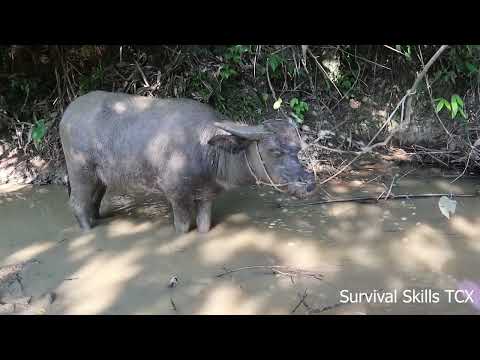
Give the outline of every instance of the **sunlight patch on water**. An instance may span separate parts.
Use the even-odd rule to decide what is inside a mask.
[[[128,236],[148,231],[152,229],[152,222],[144,222],[139,224],[135,224],[128,220],[118,219],[111,222],[108,226],[108,237],[113,237]]]
[[[78,248],[83,247],[91,243],[95,238],[96,237],[94,233],[90,233],[86,234],[81,235],[76,239],[70,242],[68,246],[70,250],[74,250]]]
[[[58,290],[60,296],[64,296],[69,300],[64,313],[71,314],[98,314],[105,310],[117,300],[119,295],[127,282],[137,275],[142,271],[142,266],[138,265],[138,260],[145,255],[146,249],[137,247],[116,256],[110,256],[107,254],[102,254],[95,257],[74,273],[70,277],[80,279],[75,281],[64,283]]]
[[[455,254],[448,240],[444,237],[443,233],[427,225],[421,225],[406,232],[406,237],[409,242],[401,241],[392,242],[390,253],[393,259],[403,268],[410,271],[419,270],[426,268],[431,271],[440,272],[447,262],[455,258]]]
[[[275,242],[274,241],[272,234],[263,234],[253,230],[244,230],[228,236],[226,238],[220,237],[208,240],[199,247],[199,254],[206,263],[220,263],[232,258],[237,254],[243,251],[250,251],[254,249],[260,251],[271,251]]]
[[[231,314],[234,315],[252,315],[257,313],[260,308],[265,302],[265,296],[248,297],[239,287],[228,284],[222,284],[213,289],[209,289],[203,304],[195,313],[201,315]]]
[[[329,207],[327,212],[328,216],[346,218],[353,218],[357,216],[358,212],[358,205],[357,205],[353,203],[340,203],[338,204],[334,204],[333,206]]]
[[[51,241],[47,241],[49,242],[44,242],[33,244],[14,253],[6,258],[2,263],[2,265],[7,265],[30,260],[54,247],[58,243]]]
[[[1,185],[0,186],[0,194],[3,193],[15,192],[21,190],[28,188],[30,189],[33,187],[29,185],[15,184],[3,184]]]
[[[462,234],[467,238],[464,240],[471,249],[475,251],[480,252],[480,219],[478,218],[474,221],[470,221],[463,217],[454,217],[451,222],[452,227],[457,231]]]
[[[346,250],[346,255],[357,264],[365,267],[371,269],[377,269],[384,265],[384,259],[378,257],[378,252],[376,256],[370,249],[365,246],[361,245],[358,245],[350,247]]]

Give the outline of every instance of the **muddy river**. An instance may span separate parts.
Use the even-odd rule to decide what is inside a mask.
[[[175,234],[169,207],[161,198],[108,194],[102,204],[103,220],[93,231],[81,233],[67,205],[66,189],[58,186],[25,187],[4,185],[0,187],[0,281],[3,267],[37,259],[18,273],[16,291],[23,303],[12,305],[16,300],[0,300],[4,313],[29,314],[380,314],[477,314],[480,310],[480,198],[457,198],[456,212],[448,219],[439,211],[439,198],[411,199],[366,204],[353,202],[282,208],[274,204],[293,201],[284,195],[265,189],[243,188],[223,194],[215,204],[213,214],[215,225],[207,235],[193,231],[184,235]],[[395,194],[412,193],[473,193],[479,189],[479,180],[461,179],[452,184],[452,178],[407,176],[391,189]],[[386,189],[376,184],[353,181],[342,185],[330,185],[325,190],[334,198],[377,195]],[[3,284],[4,296],[12,287]]]

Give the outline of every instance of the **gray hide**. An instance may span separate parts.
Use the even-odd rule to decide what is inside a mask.
[[[94,91],[78,98],[67,107],[60,124],[60,135],[68,169],[70,201],[73,212],[83,230],[90,229],[99,215],[100,203],[107,187],[111,186],[164,194],[172,205],[175,229],[179,232],[188,232],[196,209],[196,226],[201,233],[210,230],[212,201],[219,192],[237,186],[255,184],[256,178],[266,183],[272,181],[291,194],[300,197],[305,197],[313,191],[315,186],[314,177],[301,166],[297,156],[301,146],[296,129],[286,120],[267,121],[261,126],[245,126],[230,122],[209,106],[189,99],[159,99],[98,91]]]

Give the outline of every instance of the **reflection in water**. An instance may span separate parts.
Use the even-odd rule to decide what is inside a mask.
[[[460,198],[456,214],[448,221],[438,210],[438,199],[417,199],[374,204],[342,203],[327,205],[290,208],[279,208],[273,204],[293,200],[268,189],[243,188],[222,195],[213,206],[214,227],[208,234],[200,234],[195,230],[187,234],[177,235],[173,228],[170,206],[163,198],[154,196],[108,194],[102,204],[100,224],[88,233],[81,233],[67,205],[67,195],[64,188],[55,186],[38,187],[0,188],[0,266],[36,258],[42,260],[40,264],[25,273],[22,281],[27,293],[34,296],[53,290],[58,296],[47,312],[61,314],[138,314],[142,313],[177,314],[289,314],[295,308],[295,314],[359,313],[374,314],[467,314],[480,312],[480,267],[478,263],[480,224],[480,203],[476,199]],[[473,291],[474,304],[437,303],[357,304],[338,306],[341,289],[352,292],[413,289],[461,289]],[[321,270],[325,276],[323,280],[282,274],[259,268],[234,272],[219,278],[215,276],[227,269],[250,267],[258,265],[287,265],[306,270]],[[450,191],[448,181],[403,178],[395,193],[409,192],[420,193]],[[373,184],[332,186],[326,190],[333,196],[343,197],[379,193],[384,189]],[[462,180],[455,183],[455,192],[473,193],[476,183]],[[173,275],[180,279],[176,288],[168,288],[167,284]]]

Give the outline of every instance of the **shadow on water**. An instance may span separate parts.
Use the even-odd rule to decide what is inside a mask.
[[[67,195],[63,187],[46,186],[17,189],[0,188],[0,266],[36,258],[42,261],[25,271],[22,282],[26,293],[35,296],[52,290],[57,298],[48,309],[48,314],[288,314],[296,307],[295,314],[313,313],[339,303],[341,289],[350,293],[397,290],[399,299],[394,303],[377,303],[345,304],[320,313],[411,314],[475,314],[478,310],[470,304],[449,303],[443,291],[460,287],[474,290],[480,281],[480,267],[478,263],[480,248],[480,204],[477,199],[459,199],[456,213],[449,221],[439,212],[437,199],[421,199],[372,204],[347,203],[284,209],[273,207],[270,202],[286,199],[283,195],[264,189],[245,188],[223,194],[215,203],[213,215],[216,225],[208,234],[199,234],[195,230],[181,236],[174,232],[170,207],[160,198],[109,194],[101,210],[106,216],[96,228],[86,233],[80,232],[67,205]],[[395,192],[473,192],[476,184],[467,180],[451,184],[442,178],[412,179],[403,178]],[[325,275],[323,280],[274,274],[268,269],[247,269],[216,277],[227,269],[234,269],[256,265],[288,265],[298,269],[315,270]],[[371,184],[362,186],[331,186],[328,190],[332,195],[346,197],[356,194],[376,194],[384,189]],[[406,304],[401,294],[406,288],[420,293],[429,289],[442,293],[439,304],[418,296],[416,304]],[[178,286],[171,288],[167,286],[173,275],[179,278]],[[297,307],[306,290],[305,302]]]

